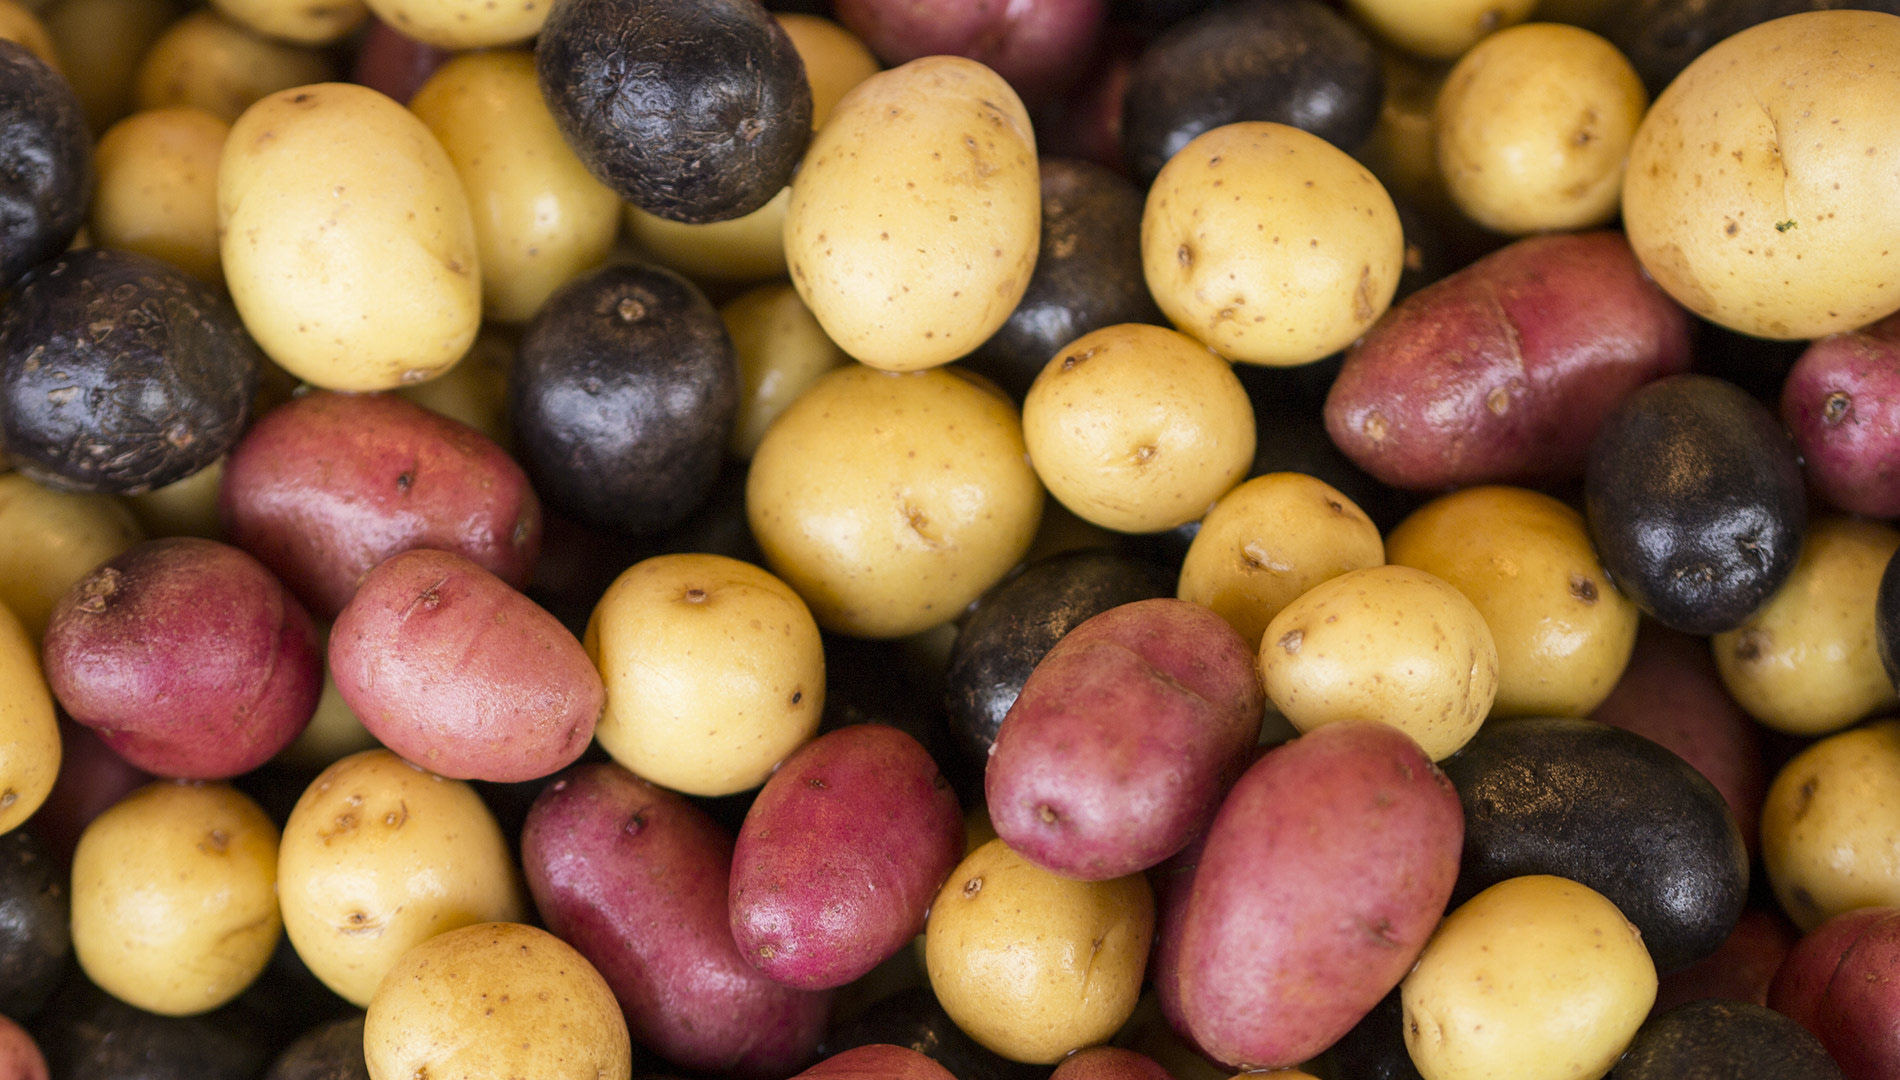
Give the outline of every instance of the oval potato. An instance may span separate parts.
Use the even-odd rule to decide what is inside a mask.
[[[109,128],[95,147],[96,181],[87,223],[94,244],[139,252],[170,263],[204,281],[222,285],[217,226],[216,181],[220,156],[230,128],[225,121],[200,108],[176,107],[137,112]]]
[[[252,104],[268,94],[289,88],[334,80],[337,62],[324,50],[262,36],[210,9],[199,9],[171,24],[146,52],[136,71],[135,104],[142,111],[174,106],[194,106],[213,113],[230,125]]]
[[[63,748],[54,710],[54,701],[42,671],[38,647],[18,618],[4,604],[0,604],[0,833],[6,833],[28,819],[46,799],[60,770]]]
[[[1843,912],[1866,906],[1900,906],[1900,720],[1887,719],[1832,735],[1812,744],[1787,763],[1771,783],[1761,816],[1761,853],[1769,881],[1782,908],[1805,933]]]

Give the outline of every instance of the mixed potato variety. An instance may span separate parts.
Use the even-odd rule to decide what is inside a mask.
[[[635,1075],[906,1080],[1405,1080],[1873,1079],[1900,1076],[1900,530],[1900,15],[1781,0],[1712,12],[1681,0],[804,2],[737,0],[222,0],[187,14],[163,0],[0,1],[0,817],[0,1080],[624,1080]]]

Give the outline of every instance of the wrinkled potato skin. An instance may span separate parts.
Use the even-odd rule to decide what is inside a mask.
[[[0,473],[0,600],[20,621],[31,637],[35,657],[51,612],[69,588],[99,565],[144,539],[144,531],[121,498],[110,495],[62,492],[43,487],[19,473]]]
[[[333,80],[337,74],[335,62],[321,50],[261,36],[211,10],[197,10],[174,23],[155,41],[140,62],[135,82],[135,105],[142,111],[174,106],[195,106],[232,123],[254,102],[280,90]]]
[[[200,108],[176,107],[136,113],[116,124],[101,137],[95,149],[96,182],[87,224],[94,244],[134,251],[171,263],[198,279],[222,286],[216,211],[216,182],[218,163],[230,125]]]
[[[60,769],[63,748],[54,710],[54,702],[42,672],[38,647],[15,614],[0,604],[0,835],[10,831],[32,816],[48,796]]]
[[[1770,786],[1761,819],[1763,863],[1780,906],[1805,933],[1842,912],[1865,906],[1900,907],[1900,721],[1889,719],[1832,735],[1808,747],[1783,767]]]

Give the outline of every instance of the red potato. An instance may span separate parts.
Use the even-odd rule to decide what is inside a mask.
[[[1780,412],[1802,458],[1804,474],[1813,493],[1845,512],[1879,518],[1900,517],[1900,315],[1895,315],[1858,332],[1827,337],[1811,343],[1788,374],[1781,389]]]
[[[1068,87],[1089,61],[1106,19],[1106,0],[834,0],[837,19],[859,36],[882,61],[893,66],[931,55],[959,55],[981,62],[1005,78],[1031,108]]]
[[[1327,431],[1336,445],[1362,469],[1391,486],[1428,492],[1491,483],[1536,485],[1581,477],[1589,445],[1602,420],[1637,386],[1690,368],[1689,316],[1646,276],[1620,232],[1536,236],[1520,240],[1419,291],[1389,310],[1349,352],[1323,408]]]
[[[1866,907],[1851,910],[1834,917],[1800,938],[1780,965],[1770,985],[1766,1002],[1767,1006],[1795,1020],[1822,1039],[1822,1016],[1825,994],[1848,948],[1873,925],[1900,913],[1900,908]]]
[[[146,541],[109,560],[76,583],[55,606],[41,648],[48,685],[63,708],[77,722],[95,730],[112,750],[139,768],[161,776],[185,779],[224,779],[255,769],[297,738],[315,711],[324,674],[315,626],[302,606],[258,560],[229,545],[195,537]]]
[[[364,34],[351,75],[351,81],[372,88],[405,105],[427,79],[454,54],[450,51],[418,41],[396,30],[373,15]]]
[[[1083,880],[1104,881],[1152,867],[1185,847],[1205,827],[1258,738],[1265,702],[1251,648],[1226,621],[1205,607],[1169,597],[1121,605],[1085,620],[1050,649],[1030,675],[1000,726],[985,772],[986,801],[996,832],[1020,855],[1054,873]]]
[[[329,669],[339,693],[373,736],[408,760],[447,778],[515,782],[546,777],[574,762],[588,746],[606,698],[602,678],[576,638],[550,614],[480,566],[449,552],[415,548],[386,560],[370,572],[334,624],[329,641]]]
[[[729,890],[730,923],[736,945],[753,966],[780,983],[808,990],[829,989],[853,981],[904,948],[924,927],[929,907],[941,885],[963,856],[963,821],[955,795],[924,747],[904,732],[880,723],[843,727],[806,744],[778,767],[750,807],[736,840]]]
[[[1684,969],[1661,977],[1651,1016],[1663,1014],[1678,1005],[1710,997],[1766,1005],[1771,982],[1799,937],[1799,930],[1780,912],[1765,908],[1751,908],[1744,911],[1730,935],[1714,953]]]
[[[1189,1034],[1212,1058],[1243,1070],[1297,1065],[1338,1040],[1406,976],[1443,913],[1457,876],[1463,836],[1463,814],[1452,784],[1406,734],[1381,723],[1346,720],[1323,726],[1267,753],[1235,784],[1209,830],[1181,925],[1176,975],[1179,1007]]]
[[[28,1032],[6,1016],[0,1014],[0,1077],[4,1080],[48,1080],[49,1072],[44,1058],[37,1044]]]
[[[576,948],[601,972],[619,1001],[635,1041],[682,1068],[747,1080],[778,1080],[804,1065],[815,1052],[829,1013],[830,994],[787,988],[755,970],[740,953],[729,928],[728,903],[733,838],[704,812],[679,795],[652,785],[615,764],[583,765],[548,786],[532,805],[522,830],[522,864],[535,905],[548,929]]]
[[[1151,1058],[1136,1051],[1110,1046],[1098,1046],[1082,1050],[1071,1055],[1058,1065],[1049,1080],[1172,1080],[1170,1073]]]
[[[1819,1029],[1816,1033],[1849,1080],[1889,1080],[1900,1075],[1900,916],[1893,915],[1871,922],[1844,952],[1823,996],[1818,1014]]]
[[[953,1074],[931,1058],[914,1049],[887,1044],[869,1044],[842,1051],[813,1065],[797,1076],[830,1080],[954,1080]]]
[[[239,442],[225,465],[218,508],[227,537],[271,568],[320,619],[335,619],[365,573],[391,555],[416,547],[452,551],[482,566],[516,589],[525,588],[538,551],[542,529],[539,503],[523,471],[500,447],[472,428],[390,394],[347,394],[316,390],[265,413]]]

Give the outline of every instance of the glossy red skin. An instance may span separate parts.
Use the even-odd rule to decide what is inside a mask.
[[[454,54],[450,51],[418,41],[401,33],[373,16],[363,37],[350,80],[376,90],[405,106],[424,82]]]
[[[1443,914],[1457,876],[1464,829],[1461,807],[1452,785],[1410,738],[1389,725],[1340,720],[1271,750],[1235,784],[1209,831],[1180,931],[1177,989],[1187,1033],[1213,1058],[1241,1070],[1295,1066],[1338,1040],[1404,978]]]
[[[930,55],[960,55],[981,62],[1003,76],[1031,108],[1071,85],[1089,61],[1106,19],[1106,0],[833,0],[836,19],[859,36],[882,61],[893,66]]]
[[[799,1077],[826,1078],[830,1080],[955,1080],[952,1074],[935,1060],[916,1050],[889,1044],[868,1044],[843,1051],[824,1059],[798,1075]]]
[[[32,1036],[11,1019],[0,1014],[0,1080],[49,1080],[49,1071],[41,1051]]]
[[[515,782],[546,777],[574,762],[587,748],[605,702],[603,679],[577,639],[552,615],[484,569],[452,553],[417,548],[385,560],[369,573],[332,628],[327,659],[339,693],[374,737],[408,760],[447,778]]]
[[[1824,1041],[1821,1016],[1825,994],[1847,949],[1871,926],[1900,913],[1900,908],[1870,907],[1850,910],[1829,920],[1799,939],[1783,961],[1770,984],[1766,1005],[1797,1021]]]
[[[814,1056],[829,1014],[830,994],[787,988],[756,971],[739,952],[729,929],[727,901],[733,840],[715,821],[680,795],[649,784],[616,764],[582,765],[548,786],[533,804],[522,829],[522,865],[535,905],[548,929],[580,951],[602,974],[618,999],[635,1040],[681,1068],[749,1080],[777,1080],[798,1070]]]
[[[1813,341],[1790,371],[1782,387],[1779,412],[1800,453],[1810,489],[1823,500],[1846,512],[1885,519],[1900,515],[1900,317],[1891,317],[1862,331]]]
[[[523,471],[500,447],[474,429],[390,394],[346,394],[315,390],[265,413],[239,442],[226,462],[218,509],[227,537],[271,568],[321,620],[335,619],[368,571],[392,555],[415,547],[452,551],[484,567],[514,588],[525,588],[540,545],[541,509]]]
[[[905,732],[879,723],[842,727],[801,747],[778,767],[752,804],[736,839],[729,891],[730,926],[736,945],[752,966],[780,983],[809,990],[829,989],[853,981],[907,946],[922,929],[937,891],[962,858],[964,833],[957,798],[925,748]]]
[[[985,771],[985,795],[996,833],[1024,857],[1059,875],[1085,880],[1107,880],[1152,867],[1179,851],[1204,829],[1257,740],[1265,702],[1252,651],[1232,627],[1204,606],[1159,597],[1116,607],[1084,621],[1056,644],[1032,672],[999,729]]]
[[[1757,727],[1722,684],[1706,639],[1677,632],[1644,618],[1629,663],[1617,685],[1592,714],[1591,718],[1644,736],[1677,754],[1715,785],[1731,809],[1752,859],[1759,851],[1759,820],[1768,782]]]
[[[324,676],[316,629],[303,607],[260,562],[233,546],[190,537],[146,541],[113,558],[80,581],[55,605],[41,649],[48,684],[62,707],[77,722],[95,730],[107,746],[130,763],[155,775],[184,779],[225,779],[257,768],[298,737],[315,710]]]
[[[1522,239],[1419,291],[1390,309],[1349,352],[1324,405],[1325,426],[1336,445],[1361,468],[1391,486],[1431,492],[1488,483],[1529,484],[1560,482],[1581,477],[1591,439],[1605,417],[1633,390],[1654,379],[1690,369],[1690,317],[1646,276],[1621,233],[1601,231]]]
[[[1759,907],[1744,910],[1731,934],[1713,954],[1684,969],[1661,978],[1651,1016],[1657,1016],[1678,1005],[1710,997],[1766,1005],[1770,984],[1800,935],[1798,929],[1780,913]]]
[[[46,799],[26,824],[63,866],[70,867],[72,855],[87,824],[121,798],[155,778],[110,750],[97,733],[62,714],[57,718],[62,746],[61,768]]]
[[[1845,950],[1822,998],[1817,1035],[1849,1080],[1891,1080],[1900,1074],[1900,915],[1891,915],[1868,925]]]

